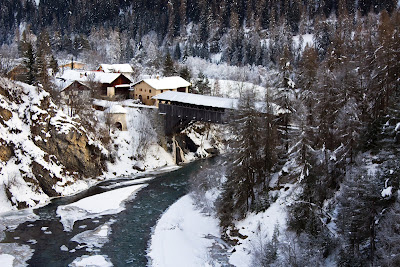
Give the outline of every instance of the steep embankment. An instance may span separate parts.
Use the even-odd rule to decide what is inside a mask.
[[[14,83],[0,77],[0,212],[16,208],[30,207],[47,201],[50,197],[63,195],[72,193],[82,187],[85,183],[81,178],[94,177],[100,175],[104,168],[101,161],[103,148],[88,136],[84,128],[61,111],[54,105],[48,93],[39,88],[20,83]]]

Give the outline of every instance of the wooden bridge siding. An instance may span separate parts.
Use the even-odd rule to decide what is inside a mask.
[[[201,121],[215,123],[225,123],[224,112],[223,110],[210,110],[198,108],[181,106],[176,105],[164,104],[159,103],[159,113],[166,113],[166,126],[165,124],[166,133],[169,134],[173,132],[179,128],[179,126],[184,126],[191,121]]]

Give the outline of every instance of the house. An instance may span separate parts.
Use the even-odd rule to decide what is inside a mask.
[[[87,67],[88,66],[84,63],[76,61],[71,61],[69,62],[64,64],[58,67],[63,70],[69,69],[72,70],[72,69],[77,70],[85,70]]]
[[[74,101],[74,98],[87,99],[87,100],[91,98],[92,96],[92,91],[89,84],[87,82],[79,81],[72,81],[74,82],[69,82],[68,85],[63,88],[60,93],[62,98],[68,101]]]
[[[26,66],[23,64],[19,64],[13,68],[7,73],[7,77],[11,79],[16,81],[20,81],[25,82],[27,77],[28,70]]]
[[[182,78],[178,76],[171,76],[173,77],[168,77],[152,79],[144,79],[134,84],[133,85],[133,91],[131,91],[131,98],[138,99],[143,103],[147,105],[153,105],[158,106],[158,103],[156,99],[152,99],[152,97],[167,91],[182,92],[188,93],[188,89],[191,84]]]
[[[130,64],[101,64],[97,70],[97,71],[101,71],[105,73],[121,73],[128,77],[128,78],[132,79],[134,71]]]
[[[86,72],[71,70],[67,70],[59,79],[69,82],[77,81],[82,83],[91,89],[93,93],[93,97],[97,98],[120,99],[125,99],[129,98],[129,94],[132,81],[127,77],[123,74],[119,73],[107,73],[95,71],[86,71]]]

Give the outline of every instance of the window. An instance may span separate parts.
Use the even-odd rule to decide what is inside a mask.
[[[163,90],[161,90],[161,93],[163,93]]]
[[[142,88],[140,88],[140,91],[142,91]]]
[[[149,89],[149,93],[151,93],[151,89]]]
[[[147,96],[147,99],[149,99],[149,96]]]

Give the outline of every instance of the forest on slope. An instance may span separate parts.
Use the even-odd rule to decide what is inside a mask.
[[[295,233],[296,252],[284,254],[276,241],[271,240],[260,253],[259,266],[279,265],[278,255],[287,255],[287,264],[301,266],[318,263],[322,265],[333,255],[338,266],[364,266],[368,265],[393,266],[400,265],[400,231],[397,225],[392,223],[400,220],[399,180],[400,174],[400,79],[400,15],[397,1],[327,1],[266,1],[42,1],[38,5],[33,1],[6,1],[1,10],[2,55],[22,57],[32,74],[26,82],[48,84],[42,63],[50,64],[51,54],[59,58],[68,58],[72,55],[91,63],[129,61],[140,69],[150,68],[156,72],[169,65],[168,75],[186,68],[188,58],[199,57],[208,62],[220,58],[219,63],[238,67],[246,74],[255,68],[261,73],[271,73],[266,77],[258,77],[260,85],[272,90],[266,90],[264,101],[266,111],[272,110],[272,101],[288,111],[277,119],[271,116],[260,116],[255,106],[254,92],[243,92],[240,100],[242,111],[233,116],[236,138],[232,145],[232,164],[228,169],[217,206],[218,214],[227,240],[236,238],[224,230],[233,229],[236,221],[244,218],[251,212],[262,212],[274,201],[273,193],[275,188],[291,182],[297,186],[295,200],[288,210],[288,229]],[[312,34],[314,42],[305,44],[303,38],[304,34]],[[196,88],[200,79],[192,79]],[[237,77],[246,80],[248,76]]]

